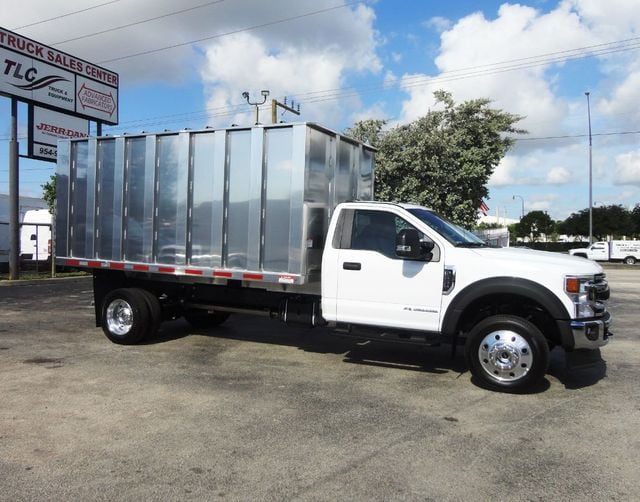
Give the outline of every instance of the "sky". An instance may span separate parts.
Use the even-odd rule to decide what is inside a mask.
[[[518,219],[523,211],[542,210],[558,220],[589,206],[588,91],[592,131],[593,206],[619,204],[629,208],[640,202],[640,15],[637,0],[531,0],[515,2],[456,0],[372,0],[368,1],[328,0],[67,0],[56,2],[45,0],[0,1],[0,26],[119,73],[119,125],[103,127],[103,133],[113,134],[252,124],[254,111],[241,95],[247,90],[252,101],[260,99],[260,90],[270,90],[270,98],[294,100],[301,110],[300,118],[285,111],[278,120],[317,122],[339,132],[363,119],[385,119],[390,126],[407,123],[434,109],[434,90],[449,90],[456,102],[489,97],[493,107],[524,117],[517,125],[529,133],[517,137],[514,145],[491,176],[487,202],[491,213]],[[54,172],[56,164],[20,158],[20,194],[39,197],[42,183]],[[8,150],[10,99],[0,96],[0,193],[8,193]],[[26,153],[26,104],[19,105],[20,152]],[[263,109],[259,120],[269,123],[270,111]]]

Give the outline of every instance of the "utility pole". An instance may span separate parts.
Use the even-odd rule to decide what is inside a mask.
[[[590,92],[585,92],[587,100],[588,112],[588,123],[589,145],[589,244],[593,244],[593,215],[592,192],[592,132],[591,125],[590,102]]]
[[[277,115],[277,111],[278,107],[279,107],[296,115],[300,115],[300,104],[297,105],[297,110],[293,100],[292,99],[290,107],[287,103],[287,99],[285,96],[283,103],[278,102],[276,99],[272,99],[271,106],[271,116],[272,124],[276,124],[278,122]]]
[[[246,91],[242,93],[243,98],[245,98],[248,104],[255,107],[255,125],[259,124],[259,107],[265,103],[267,98],[270,93],[270,90],[262,90],[261,93],[262,98],[263,98],[261,102],[254,102],[250,101],[250,94]]]

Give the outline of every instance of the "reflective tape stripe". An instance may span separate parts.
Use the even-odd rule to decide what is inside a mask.
[[[135,272],[157,273],[164,274],[172,274],[176,276],[186,276],[219,279],[254,281],[263,281],[284,284],[297,284],[302,283],[299,275],[291,274],[273,273],[245,272],[241,270],[215,270],[206,267],[200,268],[196,268],[181,266],[170,266],[155,264],[137,263],[117,261],[72,258],[60,257],[60,263],[66,266],[106,269]]]

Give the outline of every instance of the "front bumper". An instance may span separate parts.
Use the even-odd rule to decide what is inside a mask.
[[[606,345],[613,334],[609,330],[612,320],[609,312],[605,312],[601,318],[590,320],[571,320],[570,325],[573,337],[573,349],[595,349]]]

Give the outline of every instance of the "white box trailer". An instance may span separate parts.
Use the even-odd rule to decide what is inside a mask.
[[[10,227],[9,223],[10,217],[10,209],[9,204],[10,198],[8,194],[0,194],[0,271],[6,271],[9,267],[10,239]],[[21,227],[25,220],[29,220],[31,216],[27,217],[27,214],[32,214],[33,211],[39,212],[46,207],[46,203],[41,199],[30,197],[19,197],[19,212],[18,216]],[[44,242],[46,248],[51,235],[49,235]],[[24,241],[21,230],[20,239],[22,244]],[[32,216],[39,221],[41,216]],[[51,222],[51,217],[49,214],[49,225]],[[21,248],[20,255],[23,252]],[[46,259],[49,257],[45,257],[41,259]]]
[[[636,240],[613,240],[609,241],[599,241],[586,248],[578,248],[569,250],[570,255],[582,257],[598,261],[621,261],[627,264],[632,265],[640,260],[640,241]]]
[[[153,336],[163,320],[182,316],[195,327],[215,327],[234,313],[258,314],[281,320],[333,327],[344,336],[422,345],[444,340],[455,348],[458,338],[466,338],[465,353],[471,372],[482,384],[499,389],[519,389],[538,383],[547,372],[550,346],[560,346],[567,350],[599,348],[609,342],[611,317],[604,304],[610,293],[602,267],[586,260],[528,250],[490,248],[480,239],[426,208],[411,204],[372,201],[374,150],[369,146],[314,124],[303,123],[70,140],[59,142],[57,189],[57,263],[93,270],[96,323],[114,343],[131,344]]]
[[[23,263],[30,262],[43,262],[49,259],[51,252],[51,232],[52,216],[48,209],[32,209],[26,211],[23,218],[20,229],[20,259]]]

